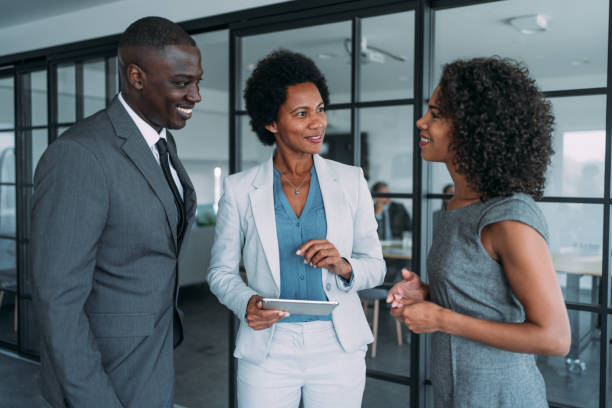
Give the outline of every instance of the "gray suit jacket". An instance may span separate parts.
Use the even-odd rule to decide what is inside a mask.
[[[160,407],[167,402],[174,384],[173,340],[182,338],[182,326],[177,305],[177,263],[180,247],[177,237],[178,212],[170,189],[159,166],[140,132],[116,97],[109,108],[77,123],[49,147],[39,162],[35,175],[32,216],[33,280],[33,298],[41,332],[41,385],[44,396],[53,407],[103,408],[118,407]],[[168,133],[169,150],[175,167],[183,186],[188,230],[195,213],[196,195],[188,175],[178,159],[173,137]]]

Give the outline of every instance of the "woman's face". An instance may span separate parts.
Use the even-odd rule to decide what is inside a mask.
[[[419,143],[422,158],[429,161],[451,163],[454,155],[449,149],[452,133],[452,124],[451,120],[440,115],[438,100],[440,92],[439,87],[436,87],[430,99],[427,111],[424,116],[416,122],[417,127],[421,130]]]
[[[316,86],[311,81],[299,84],[288,86],[286,92],[286,99],[279,109],[276,121],[265,128],[275,135],[277,148],[298,153],[316,154],[320,151],[324,138],[327,122],[323,100]]]

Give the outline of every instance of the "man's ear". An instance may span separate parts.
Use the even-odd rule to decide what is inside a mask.
[[[277,133],[277,126],[276,122],[272,122],[271,124],[265,125],[265,128],[270,132],[274,134]]]
[[[142,90],[144,86],[144,81],[146,78],[146,74],[138,65],[134,64],[129,64],[127,68],[127,79],[130,85],[137,90]]]

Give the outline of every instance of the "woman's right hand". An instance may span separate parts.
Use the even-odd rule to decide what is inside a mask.
[[[402,307],[404,304],[403,300],[414,301],[422,301],[426,300],[428,296],[429,286],[421,281],[418,275],[404,268],[402,271],[403,280],[395,284],[389,291],[386,299],[387,303],[392,303],[392,308]]]
[[[263,309],[262,297],[258,295],[253,295],[249,300],[246,311],[246,320],[249,326],[250,327],[255,330],[262,330],[271,327],[273,324],[289,315],[290,314],[286,311],[275,309]]]

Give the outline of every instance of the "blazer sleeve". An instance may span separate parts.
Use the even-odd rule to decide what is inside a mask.
[[[346,281],[337,275],[336,280],[339,288],[344,291],[360,290],[377,286],[383,283],[386,272],[386,266],[382,254],[381,246],[377,232],[377,224],[374,213],[374,208],[371,195],[369,190],[361,168],[359,168],[357,186],[357,207],[353,221],[353,244],[351,256],[346,260],[350,263],[353,270],[352,284],[347,286]]]
[[[224,181],[224,192],[219,202],[216,224],[214,243],[211,252],[211,259],[207,275],[207,279],[212,293],[241,320],[245,319],[246,309],[249,299],[257,293],[246,284],[240,275],[239,267],[244,239],[244,235],[240,222],[241,218],[228,177]]]
[[[96,245],[105,226],[109,204],[108,191],[103,170],[99,160],[92,152],[74,140],[59,139],[47,149],[40,161],[35,174],[32,215],[32,262],[33,302],[40,327],[43,345],[47,350],[53,371],[61,385],[67,405],[77,407],[123,407],[101,363],[101,356],[84,307],[86,301],[92,289],[96,262]]]

